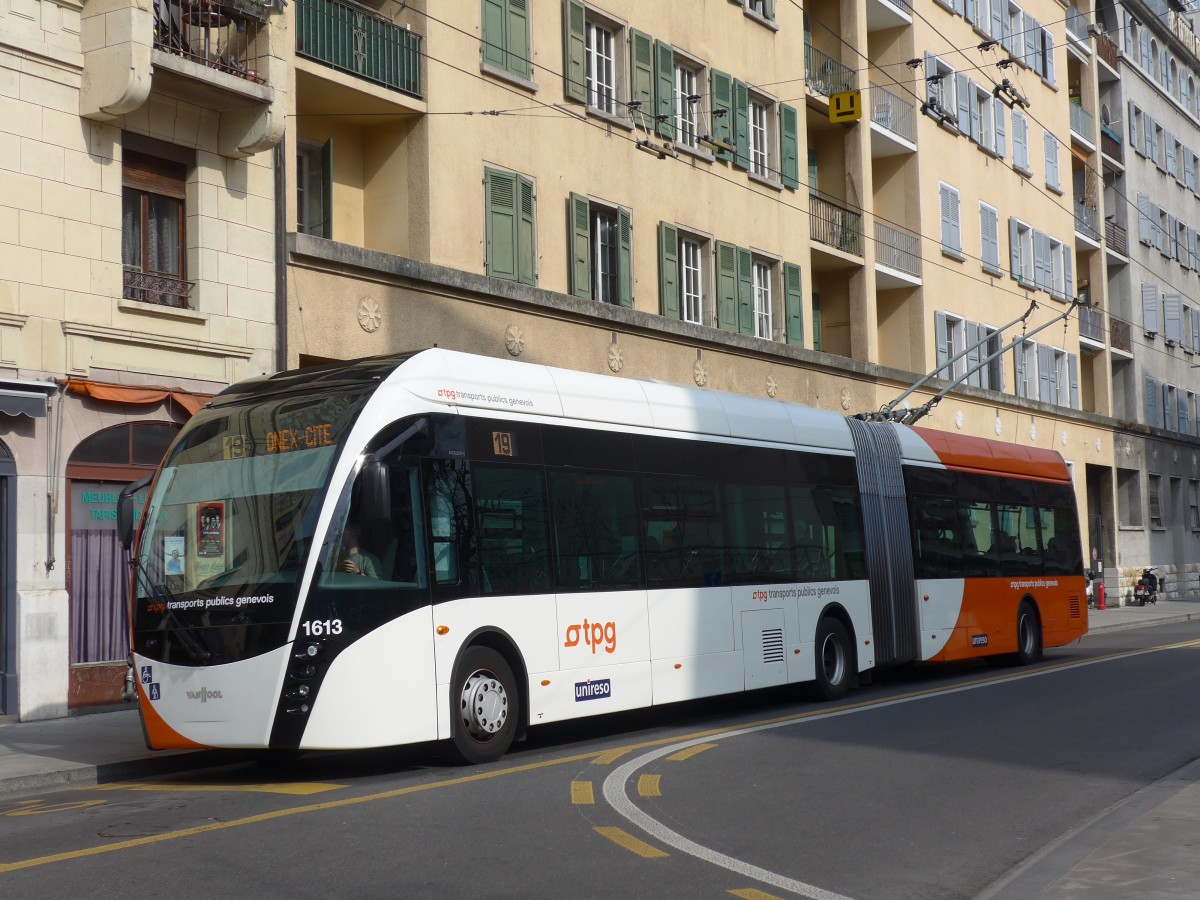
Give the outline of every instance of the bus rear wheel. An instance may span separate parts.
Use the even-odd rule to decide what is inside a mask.
[[[815,693],[820,700],[839,700],[847,694],[853,673],[854,655],[848,632],[842,622],[832,617],[823,617],[818,624],[815,643]]]
[[[515,736],[519,715],[519,699],[512,669],[502,655],[489,647],[475,646],[464,651],[456,667],[451,696],[453,724],[452,737],[455,751],[464,763],[473,765],[497,761],[507,752]]]
[[[1036,610],[1030,602],[1024,601],[1019,605],[1017,620],[1017,651],[1015,660],[1018,665],[1028,665],[1040,661],[1043,654],[1043,647],[1041,625]]]

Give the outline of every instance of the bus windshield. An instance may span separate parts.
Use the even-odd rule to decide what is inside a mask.
[[[319,395],[296,396],[204,410],[191,421],[166,461],[148,505],[137,555],[134,592],[134,630],[142,632],[182,626],[254,625],[291,622],[300,575],[311,542],[316,517],[342,439],[366,402],[368,391],[343,391]]]

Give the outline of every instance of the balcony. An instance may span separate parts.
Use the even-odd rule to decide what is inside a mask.
[[[1104,315],[1102,311],[1088,307],[1081,306],[1078,311],[1079,338],[1094,350],[1102,350],[1104,346],[1105,331],[1104,324]]]
[[[1106,245],[1110,251],[1128,259],[1128,248],[1127,231],[1124,227],[1105,219],[1104,233]]]
[[[840,251],[858,256],[862,255],[862,241],[861,214],[812,194],[810,198],[810,231],[812,240],[835,248]]]
[[[1132,349],[1131,328],[1129,323],[1110,317],[1109,330],[1109,340],[1111,349],[1132,356]]]
[[[806,42],[805,47],[805,79],[806,87],[815,93],[827,97],[835,93],[856,90],[856,74],[854,70]]]
[[[866,0],[866,7],[867,31],[871,32],[904,26],[912,24],[912,8],[909,0]]]
[[[1094,243],[1098,248],[1100,240],[1100,233],[1097,226],[1097,210],[1084,204],[1081,200],[1076,199],[1074,203],[1075,225],[1076,233]]]
[[[1107,34],[1096,33],[1096,48],[1098,57],[1113,71],[1120,73],[1120,50],[1116,42],[1111,39]]]
[[[883,157],[915,152],[916,146],[915,107],[912,103],[876,84],[870,84],[871,123],[875,127],[871,128],[872,148],[872,157]]]
[[[1070,115],[1070,127],[1072,135],[1081,139],[1090,147],[1094,147],[1094,116],[1075,101],[1068,104]]]
[[[1089,24],[1087,17],[1074,8],[1068,8],[1066,19],[1066,30],[1069,37],[1073,38],[1087,48]]]
[[[921,284],[920,249],[920,240],[918,236],[876,220],[875,224],[875,261],[877,269],[876,284],[881,289],[916,286]],[[879,271],[879,267],[883,267],[889,271]]]
[[[169,274],[148,272],[126,265],[123,269],[122,288],[123,299],[180,309],[190,309],[189,296],[194,283]]]
[[[254,0],[155,0],[154,49],[254,83],[267,83],[266,40],[260,41],[259,36],[267,21],[267,6]]]
[[[1107,125],[1101,124],[1101,150],[1104,156],[1123,165],[1123,144],[1120,135]]]
[[[336,0],[296,0],[296,52],[299,56],[387,89],[416,98],[421,98],[421,36],[353,3]]]

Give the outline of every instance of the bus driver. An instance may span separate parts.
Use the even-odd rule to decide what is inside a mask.
[[[363,550],[359,546],[360,534],[357,526],[347,525],[343,534],[341,561],[338,567],[339,571],[378,579],[380,566],[378,559],[368,552]]]

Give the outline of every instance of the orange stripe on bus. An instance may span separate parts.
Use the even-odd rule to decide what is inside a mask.
[[[207,745],[196,743],[178,733],[159,715],[145,695],[143,686],[138,683],[139,705],[149,747],[155,750],[178,749],[208,749]]]

